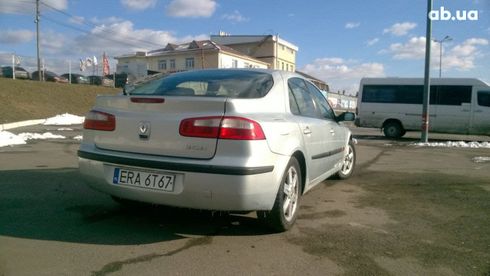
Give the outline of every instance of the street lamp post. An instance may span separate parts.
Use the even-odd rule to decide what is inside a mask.
[[[452,41],[452,38],[450,36],[446,35],[443,39],[439,40],[435,39],[433,39],[433,41],[440,44],[440,52],[439,69],[439,78],[443,77],[442,76],[442,57],[443,43],[445,42]]]

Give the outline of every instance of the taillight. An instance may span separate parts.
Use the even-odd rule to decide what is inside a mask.
[[[93,110],[86,114],[83,127],[85,128],[83,129],[89,129],[105,131],[111,131],[115,130],[116,123],[114,115],[107,113]]]
[[[198,118],[191,118],[183,120],[180,124],[179,131],[180,135],[190,137],[215,138],[217,138],[219,134],[219,128],[222,117],[202,117]]]
[[[186,119],[181,122],[179,130],[180,135],[190,137],[215,138],[237,140],[261,140],[265,139],[265,135],[260,125],[256,122],[252,120],[240,117],[219,117],[215,116],[213,117],[203,117]]]

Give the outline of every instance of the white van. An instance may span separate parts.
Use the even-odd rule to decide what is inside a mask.
[[[407,130],[421,130],[422,120],[422,107],[424,78],[363,78],[360,83],[356,125],[362,127],[369,127],[382,128],[386,137],[398,138],[404,135]],[[434,132],[463,134],[490,135],[490,86],[481,80],[468,78],[439,78],[431,80],[431,88],[429,114],[429,131]]]

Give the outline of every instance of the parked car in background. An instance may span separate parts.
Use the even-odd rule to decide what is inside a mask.
[[[189,208],[225,211],[257,211],[257,217],[278,231],[285,231],[293,225],[298,214],[301,195],[310,190],[325,179],[333,175],[341,179],[347,178],[353,173],[356,154],[350,131],[338,122],[354,120],[356,114],[348,112],[336,115],[319,89],[301,75],[284,71],[241,69],[213,69],[191,71],[153,78],[128,86],[123,94],[111,96],[98,96],[94,108],[85,116],[83,138],[78,152],[80,172],[90,186],[109,195],[122,204],[137,201]]]
[[[128,74],[124,73],[120,73],[122,74],[115,74],[115,78],[114,80],[114,75],[107,75],[106,77],[114,81],[115,83],[115,87],[119,88],[123,88],[128,82]]]
[[[102,85],[102,78],[101,76],[91,75],[87,77],[89,81],[89,84],[96,85]]]
[[[18,79],[29,79],[30,77],[30,75],[28,71],[21,67],[17,66],[15,66],[15,78]],[[13,78],[13,71],[12,66],[5,66],[1,68],[1,69],[3,77],[8,78]]]
[[[90,84],[95,85],[100,85],[110,87],[114,87],[114,83],[112,79],[106,76],[105,77],[101,76],[92,75],[87,77],[89,81]]]
[[[61,83],[68,83],[68,79],[65,78],[60,76],[53,72],[49,71],[44,71],[44,80],[47,81]],[[39,73],[40,72],[36,71],[32,73],[32,80],[39,80],[40,78]]]
[[[90,83],[88,78],[86,76],[79,74],[73,74],[72,72],[71,77],[71,83],[76,84],[88,84]],[[68,73],[64,73],[66,74],[62,74],[61,77],[66,78],[64,79],[70,80],[70,74]]]

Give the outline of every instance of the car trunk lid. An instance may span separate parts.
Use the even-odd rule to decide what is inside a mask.
[[[184,97],[180,96],[150,97],[146,96],[140,97],[122,96],[98,96],[95,110],[99,110],[114,115],[116,119],[116,126],[114,131],[94,131],[94,143],[98,148],[117,151],[164,156],[201,159],[211,159],[216,152],[217,138],[185,137],[179,134],[179,127],[181,122],[188,118],[224,115],[226,98]]]

